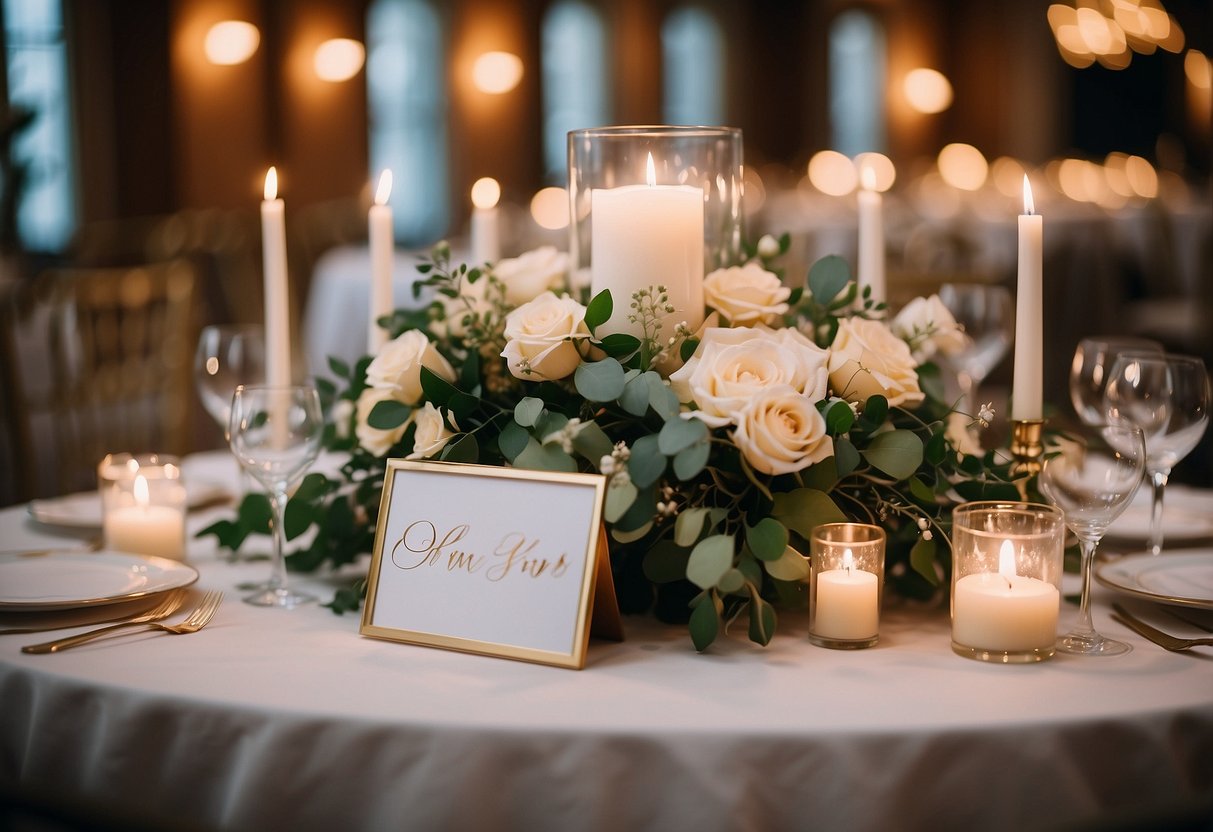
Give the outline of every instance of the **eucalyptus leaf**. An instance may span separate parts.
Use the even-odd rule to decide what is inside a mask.
[[[695,544],[703,530],[704,524],[709,515],[709,510],[703,507],[688,508],[679,513],[675,522],[674,541],[679,546],[689,548]]]
[[[653,484],[661,477],[666,468],[667,458],[660,453],[658,446],[658,437],[654,435],[648,435],[639,438],[633,443],[628,461],[629,474],[632,480],[638,487],[643,488]]]
[[[669,420],[665,423],[658,435],[658,449],[665,455],[672,456],[698,442],[705,441],[709,435],[709,431],[705,423],[698,419],[687,419],[677,418]]]
[[[748,587],[751,596],[748,635],[750,640],[763,646],[768,644],[774,635],[776,628],[776,615],[772,606],[762,599],[755,585],[751,584]]]
[[[626,381],[624,389],[618,399],[619,405],[628,413],[637,417],[643,417],[648,411],[650,400],[649,389],[647,383],[641,374]]]
[[[845,288],[851,277],[849,265],[844,259],[836,255],[828,255],[815,262],[808,273],[808,286],[814,300],[821,305],[828,305]]]
[[[606,336],[599,342],[599,346],[607,355],[619,359],[625,359],[636,353],[640,346],[640,340],[634,336],[626,333],[615,333]]]
[[[920,503],[927,505],[932,505],[935,501],[935,495],[931,488],[926,485],[919,477],[915,476],[908,480],[909,489],[912,497]]]
[[[910,431],[898,429],[879,434],[872,438],[867,448],[861,451],[862,456],[872,465],[895,479],[902,480],[912,475],[923,462],[923,444],[917,435]]]
[[[555,444],[543,445],[536,443],[526,447],[513,462],[516,467],[527,469],[571,473],[577,470],[576,461]]]
[[[815,489],[804,488],[774,495],[774,505],[771,515],[789,529],[807,539],[811,537],[814,528],[825,523],[844,522],[847,518],[827,494]]]
[[[791,547],[787,547],[778,560],[770,561],[765,561],[764,565],[768,574],[777,579],[787,581],[799,581],[807,579],[809,572],[809,564],[808,560]]]
[[[745,531],[746,543],[757,558],[766,561],[774,561],[780,559],[787,548],[789,536],[787,527],[772,517],[765,517],[753,526],[747,526]]]
[[[836,400],[830,405],[825,414],[826,430],[832,436],[837,436],[849,432],[855,421],[855,416],[849,404],[843,400]]]
[[[859,452],[848,438],[836,438],[833,442],[834,460],[837,476],[841,478],[850,474],[859,466],[861,459]]]
[[[664,419],[668,421],[678,417],[680,412],[680,404],[677,397],[672,390],[656,372],[648,371],[642,376],[647,384],[649,396],[649,402],[654,411]]]
[[[526,449],[529,443],[534,441],[523,427],[519,426],[516,422],[510,421],[505,424],[498,437],[498,446],[503,456],[512,463],[522,451]]]
[[[673,459],[673,467],[675,475],[680,481],[690,481],[699,475],[706,465],[709,459],[711,447],[710,443],[706,439],[681,450]]]
[[[709,594],[704,596],[692,611],[688,625],[694,647],[699,652],[703,652],[718,636],[721,624],[718,603],[714,596]]]
[[[929,465],[938,466],[944,461],[947,450],[947,442],[945,432],[941,425],[931,436],[925,444],[924,452],[924,456]]]
[[[523,427],[533,427],[545,408],[544,400],[532,397],[523,397],[514,407],[514,422]]]
[[[924,578],[933,586],[937,586],[940,581],[935,569],[936,544],[934,540],[927,540],[920,537],[911,550],[910,555],[910,563],[915,572]]]
[[[725,572],[732,566],[734,553],[734,538],[730,535],[713,535],[699,542],[692,550],[687,565],[686,578],[702,589],[707,589],[716,585]]]
[[[574,375],[574,381],[577,391],[586,399],[596,402],[608,402],[616,400],[622,393],[625,385],[624,370],[616,359],[608,357],[599,361],[579,363]]]
[[[743,588],[746,582],[743,574],[737,568],[729,568],[721,577],[717,585],[718,589],[722,592],[727,593],[734,593]]]
[[[652,527],[652,521],[650,520],[638,528],[631,530],[626,530],[616,526],[611,529],[611,537],[620,543],[625,544],[631,543],[641,539],[648,534]]]
[[[610,439],[596,422],[583,422],[573,440],[573,444],[575,451],[592,463],[597,470],[603,457],[610,456],[614,447]]]
[[[460,392],[456,387],[435,373],[429,367],[422,365],[420,369],[420,379],[425,397],[428,401],[436,407],[446,406],[451,397]]]
[[[412,406],[390,399],[377,402],[372,409],[367,419],[368,426],[382,430],[392,430],[405,423],[413,410]]]
[[[686,567],[690,553],[688,549],[676,545],[668,541],[662,541],[651,548],[645,554],[642,566],[645,576],[651,581],[658,584],[674,582],[685,578]]]
[[[603,518],[609,523],[614,523],[624,516],[635,500],[639,492],[635,485],[629,481],[614,481],[609,484],[606,493]]]
[[[475,435],[470,433],[466,433],[457,437],[444,446],[439,456],[442,461],[473,464],[479,462],[479,447]]]
[[[883,424],[888,415],[889,409],[888,399],[884,396],[878,394],[869,397],[864,404],[861,413],[861,426],[871,432]]]

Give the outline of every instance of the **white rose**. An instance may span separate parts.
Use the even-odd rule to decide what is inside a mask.
[[[825,422],[812,400],[791,387],[783,385],[765,389],[752,397],[738,415],[737,427],[734,433],[735,442],[752,468],[763,473],[779,475],[801,470],[832,455],[832,439],[827,435]]]
[[[789,310],[787,302],[792,290],[782,285],[778,276],[764,269],[755,261],[742,266],[715,270],[704,278],[704,294],[706,305],[718,311],[733,324],[773,324]]]
[[[692,402],[700,408],[690,415],[701,419],[710,426],[717,427],[733,422],[752,397],[764,389],[779,385],[788,385],[814,403],[826,396],[829,355],[794,329],[771,330],[755,328],[708,328],[694,355],[684,366],[670,376],[671,387],[682,403]]]
[[[511,375],[524,380],[555,380],[564,378],[573,373],[582,358],[574,341],[591,336],[584,323],[585,307],[566,296],[558,298],[551,292],[545,292],[507,315],[504,331],[506,344],[501,356],[506,358]]]
[[[367,368],[367,381],[370,386],[382,390],[395,391],[395,397],[407,404],[417,404],[423,396],[420,377],[421,366],[426,367],[449,382],[453,382],[456,376],[453,368],[421,331],[409,330],[384,346]]]
[[[384,456],[400,441],[408,425],[409,420],[396,428],[389,430],[380,429],[370,426],[367,420],[375,405],[382,401],[399,400],[392,390],[367,387],[361,393],[355,406],[355,436],[359,444],[367,451],[376,456]]]
[[[434,457],[456,434],[448,429],[440,411],[427,401],[422,408],[416,411],[412,418],[416,426],[414,437],[413,451],[406,458],[412,460]],[[455,425],[453,417],[450,422]]]
[[[925,398],[919,386],[915,363],[908,345],[894,334],[881,322],[859,318],[849,318],[840,321],[839,329],[831,346],[829,369],[830,384],[836,394],[847,401],[863,403],[872,395],[884,395],[892,406],[918,404]]]
[[[552,246],[543,246],[524,253],[518,257],[501,260],[492,267],[492,274],[505,285],[505,300],[510,306],[517,307],[534,299],[544,292],[562,287],[569,268],[569,256]]]
[[[900,311],[891,323],[891,330],[910,345],[914,359],[920,363],[929,359],[938,352],[948,355],[955,355],[968,347],[971,341],[958,324],[950,311],[937,295],[926,297],[916,297]]]

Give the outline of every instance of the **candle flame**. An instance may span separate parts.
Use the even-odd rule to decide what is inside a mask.
[[[1004,540],[1000,547],[999,556],[999,574],[1009,580],[1017,576],[1015,564],[1014,550],[1010,540]]]
[[[376,205],[386,205],[388,201],[392,187],[393,179],[391,169],[384,169],[381,174],[375,194],[374,201]]]
[[[646,177],[646,181],[649,186],[656,186],[656,178],[654,161],[651,152],[647,156]]]
[[[854,558],[852,549],[848,548],[844,550],[842,561],[842,568],[848,572],[851,572],[854,566]]]
[[[264,199],[267,201],[277,199],[278,181],[276,167],[271,166],[267,172],[265,180],[264,191]]]
[[[1027,216],[1035,213],[1034,200],[1031,185],[1027,174],[1025,173],[1023,179],[1023,190],[1024,212]]]
[[[863,189],[869,191],[874,191],[877,186],[876,172],[872,166],[866,164],[862,166],[860,176]]]
[[[133,491],[136,503],[138,506],[145,508],[149,505],[150,501],[149,491],[147,481],[145,477],[141,475],[137,475],[134,482]]]

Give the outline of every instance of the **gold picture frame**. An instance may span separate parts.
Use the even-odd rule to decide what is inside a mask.
[[[363,636],[576,669],[583,668],[590,634],[622,641],[622,628],[614,591],[602,517],[606,480],[597,474],[547,472],[490,466],[393,459],[388,461],[360,631]]]

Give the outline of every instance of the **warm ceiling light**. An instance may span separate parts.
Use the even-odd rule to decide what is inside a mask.
[[[974,146],[962,143],[955,143],[945,146],[940,152],[937,159],[940,174],[944,181],[956,188],[969,191],[979,190],[985,182],[988,174],[988,164],[982,153]]]
[[[854,166],[856,170],[866,173],[870,172],[873,181],[870,189],[881,192],[888,191],[894,183],[896,176],[895,168],[891,160],[883,154],[875,152],[865,152],[857,155],[854,159]],[[863,186],[868,187],[866,181]],[[865,174],[861,173],[861,177]]]
[[[836,151],[824,150],[815,154],[811,159],[808,166],[808,176],[813,186],[823,193],[834,196],[841,196],[851,193],[856,187],[858,183],[857,173],[854,165],[848,157]]]
[[[253,24],[242,21],[230,20],[216,23],[208,30],[204,43],[204,49],[207,59],[214,65],[235,65],[247,61],[258,49],[260,37],[259,30]]]
[[[1213,63],[1199,50],[1191,49],[1185,54],[1184,65],[1185,73],[1189,84],[1197,89],[1206,90],[1213,88]]]
[[[322,80],[332,82],[339,82],[348,80],[358,73],[365,61],[365,49],[362,43],[351,39],[339,38],[325,41],[317,47],[314,57],[314,68],[317,76]]]
[[[904,92],[911,107],[920,113],[931,114],[942,112],[950,106],[953,100],[953,88],[948,79],[941,73],[936,70],[927,68],[917,68],[909,72],[904,79]]]
[[[539,190],[533,197],[530,204],[531,215],[535,222],[541,227],[548,230],[559,230],[567,227],[569,222],[569,210],[568,193],[564,188],[552,186]]]
[[[479,209],[487,209],[495,207],[500,199],[501,191],[500,184],[492,177],[483,177],[475,181],[471,189],[471,199],[475,207]]]
[[[518,56],[506,52],[495,51],[482,54],[476,59],[473,68],[473,81],[478,90],[490,94],[502,94],[510,91],[516,87],[522,78],[524,70],[522,60]]]

